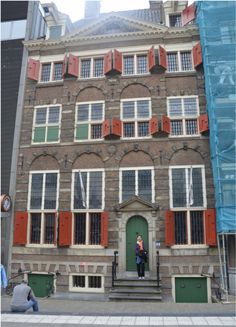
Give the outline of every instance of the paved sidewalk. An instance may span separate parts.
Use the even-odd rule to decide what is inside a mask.
[[[229,304],[213,303],[209,304],[203,303],[186,303],[160,302],[151,302],[147,303],[141,302],[129,302],[85,301],[62,299],[46,298],[44,299],[38,298],[39,304],[40,314],[74,315],[105,316],[170,316],[235,316],[236,304]],[[1,297],[1,305],[2,313],[10,313],[10,305],[11,297],[5,295]]]

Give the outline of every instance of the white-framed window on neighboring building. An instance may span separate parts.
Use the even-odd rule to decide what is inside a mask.
[[[64,26],[60,25],[55,25],[53,26],[49,26],[49,38],[52,39],[59,39],[62,35],[62,27]]]
[[[40,245],[55,246],[56,240],[57,220],[58,198],[59,176],[59,171],[30,171],[29,188],[29,197],[28,206],[30,218],[30,222],[28,225],[28,243],[33,245]]]
[[[61,62],[50,62],[48,63],[42,63],[41,65],[40,82],[47,83],[45,82],[60,81],[63,79],[62,76],[62,69],[63,63]]]
[[[204,211],[206,208],[206,197],[205,174],[204,166],[199,165],[193,166],[173,166],[169,168],[170,188],[170,207],[174,214],[174,222],[175,244],[178,245],[192,245],[205,244],[204,217]]]
[[[192,51],[185,50],[187,51],[179,51],[167,52],[167,71],[170,72],[177,72],[188,71],[192,71],[194,70],[193,63],[192,55]]]
[[[102,228],[101,224],[102,214],[104,207],[104,169],[92,169],[90,170],[74,170],[72,174],[72,198],[73,218],[72,227],[73,241],[72,245],[101,245],[101,236]]]
[[[99,274],[86,274],[82,273],[80,274],[73,274],[69,275],[69,290],[73,292],[73,291],[78,292],[104,292],[104,276]]]
[[[199,111],[198,96],[185,96],[181,97],[167,97],[167,109],[168,115],[170,119],[170,135],[175,137],[180,136],[190,136],[199,135],[198,120],[199,115]]]
[[[143,199],[150,202],[154,202],[155,197],[154,190],[154,169],[151,167],[139,167],[135,168],[121,168],[120,171],[120,203],[128,200],[134,196],[138,196]]]
[[[99,101],[97,102],[82,102],[76,104],[75,135],[75,141],[92,140],[102,140],[102,125],[104,118],[104,105],[105,107],[104,101]]]
[[[54,143],[59,142],[60,136],[61,109],[61,105],[51,105],[47,106],[43,106],[35,107],[34,112],[33,129],[32,142],[35,143]]]
[[[147,54],[126,54],[128,55],[123,55],[123,75],[132,75],[147,74],[149,73],[148,68],[148,59]]]
[[[92,78],[103,77],[104,75],[104,58],[102,57],[95,57],[93,58],[81,58],[80,61],[80,72],[79,77],[82,79]]]
[[[139,99],[125,99],[121,100],[121,109],[122,131],[122,138],[141,138],[150,137],[149,126],[149,121],[151,117],[151,98],[141,98]]]

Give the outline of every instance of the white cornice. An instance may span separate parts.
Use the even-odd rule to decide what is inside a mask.
[[[134,32],[130,32],[108,35],[104,35],[82,36],[71,39],[49,40],[45,40],[25,41],[23,42],[28,50],[39,50],[60,49],[65,48],[71,46],[93,44],[95,45],[102,42],[106,43],[110,42],[121,41],[144,40],[142,39],[153,38],[162,39],[164,44],[164,39],[172,39],[188,37],[199,35],[198,28],[199,27],[191,25],[186,28],[179,28],[167,29],[164,31],[157,30],[153,30]]]

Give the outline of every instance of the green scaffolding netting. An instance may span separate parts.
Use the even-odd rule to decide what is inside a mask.
[[[235,55],[236,49],[236,26],[235,22],[236,6],[236,2],[232,1],[196,1],[196,21],[199,27],[204,69],[205,73],[205,84],[207,103],[207,110],[209,119],[210,135],[211,158],[212,162],[216,204],[217,220],[217,232],[236,232],[236,173],[235,160],[236,138],[236,123],[235,119],[236,109],[236,59]]]

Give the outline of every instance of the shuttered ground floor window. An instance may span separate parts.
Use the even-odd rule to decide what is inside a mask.
[[[92,245],[100,245],[101,241],[101,213],[75,213],[74,216],[74,226],[73,224],[74,230],[74,244],[83,245],[81,244],[87,245],[85,244]]]
[[[78,274],[74,275],[70,275],[69,280],[69,290],[75,292],[103,292],[104,290],[104,276],[100,275],[84,274]]]
[[[29,239],[29,243],[32,244],[54,244],[56,241],[56,214],[54,213],[31,213],[30,216],[30,224]]]

